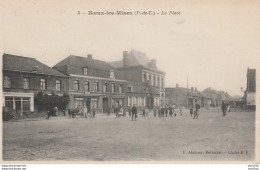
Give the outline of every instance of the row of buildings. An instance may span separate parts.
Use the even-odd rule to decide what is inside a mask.
[[[86,106],[89,110],[94,108],[99,112],[107,113],[114,108],[131,106],[135,105],[140,109],[146,108],[151,109],[166,106],[166,107],[174,105],[190,108],[194,105],[196,100],[202,107],[208,108],[211,107],[219,107],[223,101],[228,101],[233,100],[229,94],[223,91],[219,91],[209,88],[199,92],[196,87],[187,88],[179,87],[177,83],[175,88],[165,88],[165,73],[157,68],[156,59],[150,60],[145,54],[134,50],[123,52],[121,60],[112,62],[101,61],[96,59],[90,54],[85,57],[71,55],[61,61],[51,68],[33,58],[19,56],[7,54],[3,54],[3,107],[15,110],[22,115],[25,112],[37,112],[38,108],[35,104],[35,98],[39,92],[48,95],[54,94],[62,96],[66,93],[69,97],[69,103],[66,109],[71,109]],[[255,89],[255,70],[248,69],[247,75],[248,79],[247,88],[245,92],[244,99],[248,105],[255,105],[254,101]]]
[[[69,95],[70,102],[67,107],[69,109],[86,106],[88,110],[95,108],[98,112],[102,112],[106,113],[113,108],[118,107],[123,107],[136,105],[139,109],[146,108],[152,109],[161,106],[165,104],[165,73],[157,68],[155,59],[149,60],[145,54],[134,50],[129,52],[124,50],[122,60],[108,63],[108,62],[97,60],[90,54],[85,57],[71,55],[61,61],[51,68],[33,58],[19,56],[7,54],[3,54],[3,106],[15,110],[23,115],[24,112],[33,112],[37,111],[34,101],[35,96],[40,92],[50,95],[54,93],[61,96],[65,93]]]
[[[177,83],[175,88],[165,88],[166,94],[166,102],[165,100],[166,105],[176,105],[185,107],[190,108],[190,107],[194,107],[196,101],[202,108],[219,107],[220,107],[223,101],[225,102],[229,102],[233,100],[233,99],[227,92],[214,90],[209,87],[202,91],[198,91],[196,87],[187,88],[179,87]]]

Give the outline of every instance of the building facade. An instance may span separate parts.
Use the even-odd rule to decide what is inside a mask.
[[[126,80],[123,80],[118,70],[111,66],[107,63],[103,61],[93,59],[91,55],[84,57],[75,56],[71,55],[54,66],[53,68],[63,73],[69,77],[68,84],[68,93],[70,97],[69,109],[77,108],[81,108],[85,106],[89,109],[88,110],[94,109],[99,112],[103,112],[106,113],[112,110],[112,108],[116,108],[126,106]]]
[[[128,101],[128,105],[131,106],[137,103],[141,100],[144,105],[137,104],[138,107],[146,108],[151,109],[165,105],[165,73],[158,69],[156,65],[156,59],[150,60],[148,59],[145,54],[133,50],[129,52],[124,50],[123,54],[123,60],[116,62],[111,62],[110,64],[117,67],[117,68],[122,74],[124,79],[127,80],[127,88],[129,89],[126,94]],[[137,102],[133,102],[136,101],[137,99]]]
[[[49,67],[33,58],[19,56],[7,54],[3,54],[3,107],[15,110],[19,115],[24,116],[22,115],[26,113],[33,112],[38,109],[35,108],[34,99],[38,92],[42,92],[49,95],[53,93],[60,95],[63,95],[64,92],[67,91],[67,77],[63,74]]]
[[[247,72],[247,87],[245,92],[244,93],[244,102],[247,108],[252,108],[254,109],[256,105],[255,101],[256,85],[256,69],[249,69],[248,67]]]

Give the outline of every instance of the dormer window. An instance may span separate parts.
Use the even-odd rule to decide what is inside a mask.
[[[110,70],[110,77],[111,79],[115,79],[114,71],[112,70]]]
[[[88,75],[88,68],[86,67],[83,68],[83,73],[84,75]]]

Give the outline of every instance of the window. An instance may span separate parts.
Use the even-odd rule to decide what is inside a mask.
[[[92,98],[91,101],[91,108],[98,108],[99,106],[99,102],[98,98]]]
[[[22,101],[23,111],[27,112],[30,111],[30,102],[29,98],[22,98]]]
[[[41,90],[46,90],[46,80],[44,79],[40,79],[40,86]]]
[[[94,85],[94,91],[97,92],[99,91],[99,86],[98,82],[95,82]]]
[[[10,77],[6,76],[4,76],[4,88],[11,88],[11,81]]]
[[[132,106],[132,97],[128,97],[128,106]]]
[[[154,75],[153,77],[153,86],[157,85],[156,84],[156,79]]]
[[[79,108],[83,106],[83,98],[75,98],[75,108]]]
[[[121,83],[119,86],[119,93],[123,93],[122,92],[123,87]]]
[[[25,89],[29,89],[29,78],[23,78],[23,88]]]
[[[112,83],[111,90],[112,94],[113,93],[115,92],[115,85],[116,84]]]
[[[128,92],[132,92],[133,90],[133,86],[128,86],[127,88]]]
[[[143,73],[143,82],[146,82],[146,73]]]
[[[157,86],[160,86],[160,77],[158,77],[157,80]]]
[[[74,82],[74,90],[78,91],[79,89],[79,82],[80,81],[76,80]]]
[[[56,91],[61,91],[61,81],[60,80],[56,80]]]
[[[89,82],[87,80],[85,83],[85,91],[89,91]]]
[[[88,68],[86,67],[83,68],[83,73],[84,75],[88,75]]]
[[[107,92],[107,83],[104,83],[103,88],[103,92]]]
[[[148,88],[146,86],[144,89],[145,94],[146,93],[148,92]]]
[[[152,82],[152,78],[151,77],[153,76],[149,75],[149,82],[151,83]]]
[[[115,79],[114,71],[112,70],[110,70],[110,77],[111,79]]]
[[[164,80],[165,79],[161,78],[161,86],[164,87]]]

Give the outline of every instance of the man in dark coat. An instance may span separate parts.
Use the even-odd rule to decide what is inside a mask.
[[[137,109],[135,105],[132,107],[132,122],[133,120],[134,115],[135,117],[135,121],[137,117]]]
[[[194,118],[195,120],[195,118],[198,119],[199,109],[200,109],[200,105],[196,102],[195,107]]]
[[[223,100],[222,104],[221,109],[222,107],[223,116],[226,116],[226,112],[227,108],[225,103],[224,102]]]

